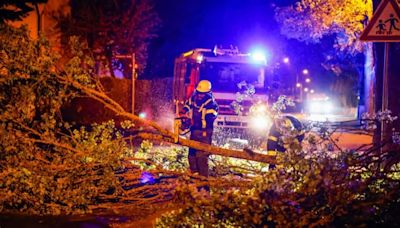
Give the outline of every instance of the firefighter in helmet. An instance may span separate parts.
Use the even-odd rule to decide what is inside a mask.
[[[278,152],[285,152],[286,150],[283,144],[281,137],[284,131],[289,131],[294,132],[296,137],[295,137],[298,141],[300,144],[304,138],[304,128],[302,123],[296,118],[290,115],[285,115],[275,119],[273,124],[270,129],[269,134],[269,136],[267,142],[267,146],[268,154],[273,155],[274,155]]]
[[[213,124],[218,114],[218,106],[211,91],[211,85],[210,81],[206,80],[201,80],[198,84],[195,90],[190,98],[186,101],[181,114],[187,115],[191,119],[191,123],[190,132],[191,132],[190,139],[207,144],[211,144],[212,137],[213,131]],[[196,172],[203,176],[208,177],[209,173],[208,160],[209,154],[203,151],[199,151],[192,148],[190,148],[188,158],[191,172]]]

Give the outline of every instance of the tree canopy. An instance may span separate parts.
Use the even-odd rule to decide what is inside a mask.
[[[278,8],[276,11],[276,19],[281,26],[281,33],[290,38],[294,38],[302,41],[311,42],[318,42],[325,36],[334,34],[336,37],[336,43],[335,47],[341,50],[349,50],[352,52],[362,50],[362,45],[357,39],[363,29],[364,25],[372,14],[372,0],[301,0],[293,6]]]
[[[80,36],[83,40],[87,42],[90,48],[96,57],[96,61],[102,64],[113,77],[114,75],[114,70],[118,69],[124,72],[125,77],[130,77],[129,72],[130,59],[117,59],[114,55],[130,55],[134,52],[139,70],[145,69],[148,52],[147,51],[150,40],[156,36],[155,31],[160,22],[158,17],[149,0],[131,0],[127,1],[119,0],[114,1],[100,0],[81,1],[77,0],[70,1],[71,9],[71,15],[67,18],[61,18],[61,28],[66,41],[68,37],[73,35]]]

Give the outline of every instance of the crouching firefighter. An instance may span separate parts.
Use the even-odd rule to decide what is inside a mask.
[[[211,91],[211,83],[207,80],[201,80],[198,84],[195,90],[190,98],[186,101],[181,114],[188,116],[191,120],[190,133],[191,131],[190,139],[196,141],[208,144],[211,144],[213,131],[213,124],[218,114],[218,105],[215,100]],[[189,152],[188,159],[191,172],[195,173],[196,172],[203,176],[208,177],[209,173],[208,160],[209,155],[207,152],[201,151],[191,148],[189,148]]]
[[[284,115],[275,119],[273,124],[270,129],[268,138],[267,143],[267,150],[269,155],[275,155],[280,152],[285,152],[286,148],[284,147],[284,143],[282,140],[282,135],[286,132],[291,133],[295,140],[297,140],[300,144],[304,138],[304,127],[302,123],[296,118],[292,116],[288,115]],[[270,168],[275,168],[275,165],[270,165]]]

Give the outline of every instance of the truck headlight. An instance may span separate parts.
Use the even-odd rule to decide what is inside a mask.
[[[272,123],[271,119],[268,113],[268,108],[266,104],[260,101],[255,104],[251,106],[249,110],[250,114],[248,118],[249,118],[249,127],[258,131],[263,131],[268,129],[271,127]]]
[[[255,115],[250,117],[250,127],[254,129],[262,131],[270,128],[272,124],[272,122],[269,116],[265,115]]]

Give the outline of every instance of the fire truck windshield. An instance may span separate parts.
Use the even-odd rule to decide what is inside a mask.
[[[200,79],[204,79],[208,80],[212,82],[213,91],[218,92],[224,92],[235,93],[239,90],[238,88],[238,84],[244,81],[249,84],[252,84],[255,88],[257,93],[261,93],[264,89],[264,84],[265,78],[264,71],[264,67],[260,65],[241,63],[231,63],[211,62],[201,64],[200,73]]]

